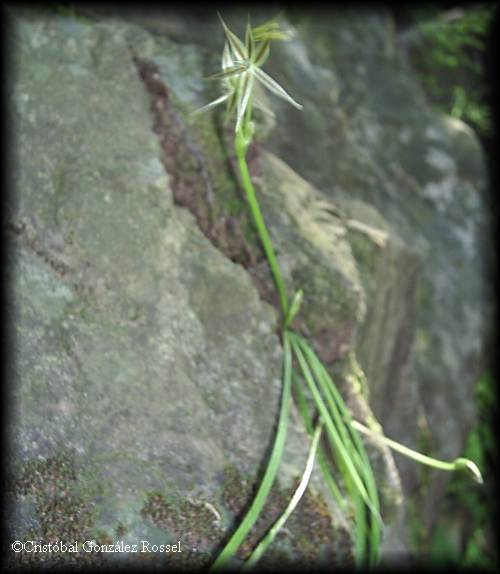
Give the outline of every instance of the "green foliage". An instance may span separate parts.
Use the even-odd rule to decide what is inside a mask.
[[[291,393],[291,379],[292,359],[290,343],[285,331],[284,336],[283,389],[278,426],[274,444],[263,478],[253,502],[243,521],[234,533],[210,569],[217,570],[224,566],[233,557],[259,516],[266,501],[277,474],[286,439]]]
[[[492,128],[491,112],[488,100],[490,96],[488,82],[485,74],[484,61],[488,48],[488,36],[491,24],[497,9],[493,4],[480,4],[471,8],[457,8],[447,13],[440,13],[438,8],[428,4],[423,8],[415,8],[410,13],[410,17],[414,22],[414,28],[408,36],[411,60],[420,75],[425,90],[431,101],[443,111],[468,123],[482,136],[490,136]]]
[[[331,447],[332,458],[340,470],[349,498],[353,505],[355,517],[356,560],[359,567],[367,566],[376,567],[381,539],[381,521],[378,495],[371,465],[362,442],[354,425],[349,412],[341,396],[325,368],[307,342],[297,335],[290,333],[290,338],[300,371],[313,399],[315,408],[324,422],[326,434]],[[304,416],[305,427],[310,427],[309,417]]]

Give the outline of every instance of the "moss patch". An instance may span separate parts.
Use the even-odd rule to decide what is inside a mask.
[[[96,493],[85,492],[79,487],[73,459],[71,453],[63,452],[46,460],[32,460],[22,465],[12,480],[10,487],[12,498],[17,506],[29,503],[33,506],[36,525],[32,525],[23,533],[22,540],[32,540],[42,544],[54,543],[58,541],[68,544],[96,539],[95,534],[91,531],[94,521],[94,498]],[[9,554],[11,561],[16,567],[33,566],[42,563],[52,566],[102,560],[98,553],[72,552],[20,552]]]
[[[172,544],[180,540],[181,552],[169,553],[166,560],[167,567],[181,570],[206,569],[215,558],[214,548],[220,543],[223,533],[217,526],[217,517],[215,512],[211,510],[208,505],[201,502],[197,503],[178,497],[166,497],[160,493],[151,493],[142,511],[142,516],[151,521],[158,527],[167,531],[170,535]]]

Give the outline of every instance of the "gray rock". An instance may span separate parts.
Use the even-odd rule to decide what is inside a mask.
[[[274,310],[260,300],[247,273],[218,252],[200,232],[192,215],[173,205],[168,176],[161,165],[158,139],[152,131],[148,95],[135,66],[126,38],[135,31],[121,24],[79,22],[69,17],[42,16],[15,19],[13,59],[16,75],[10,102],[16,134],[16,190],[10,210],[16,356],[14,394],[13,461],[19,496],[28,491],[36,502],[40,525],[23,531],[44,540],[64,536],[85,540],[138,542],[143,536],[153,544],[162,540],[151,522],[167,503],[155,495],[175,498],[184,510],[175,527],[175,506],[169,508],[170,523],[163,529],[163,542],[180,537],[187,556],[206,561],[233,519],[230,510],[224,508],[225,471],[232,468],[253,481],[273,439],[281,385],[281,353]],[[308,451],[304,433],[296,420],[291,425],[282,489],[301,472]],[[240,493],[239,509],[247,503],[249,493]],[[181,523],[188,510],[193,522]]]
[[[217,87],[202,80],[218,68],[223,38],[215,15],[183,13],[165,15],[123,11],[124,22],[108,9],[87,11],[91,18],[26,11],[18,12],[13,30],[12,63],[15,74],[9,101],[15,134],[15,190],[9,207],[16,358],[14,384],[13,465],[20,511],[14,511],[16,534],[48,539],[60,537],[107,541],[147,539],[153,544],[182,542],[185,553],[167,558],[204,566],[247,502],[274,435],[281,385],[281,353],[278,315],[272,307],[274,289],[231,167],[232,153],[219,114],[191,117],[190,112],[215,97]],[[485,173],[481,151],[473,135],[463,125],[432,112],[396,50],[390,19],[383,12],[355,14],[346,9],[331,22],[308,15],[293,17],[294,41],[276,46],[266,68],[304,107],[302,113],[269,95],[277,120],[258,124],[259,142],[268,149],[251,160],[251,170],[288,290],[304,289],[304,303],[294,326],[306,334],[330,369],[355,416],[362,420],[378,419],[390,437],[414,447],[424,419],[441,458],[458,457],[474,417],[472,398],[486,322],[484,270],[480,254],[487,246],[484,200]],[[298,513],[271,553],[276,559],[348,559],[352,550],[348,522],[326,493],[318,472],[314,474],[310,508],[323,530],[310,529],[311,513]],[[396,459],[375,441],[367,441],[381,495],[386,527],[385,555],[401,557],[406,550],[406,521],[400,483],[412,489],[416,479],[415,464]],[[278,484],[271,498],[268,524],[306,461],[307,438],[294,409]],[[428,525],[448,477],[439,476],[426,500]],[[237,10],[225,19],[237,28],[242,16]],[[151,78],[145,81],[144,66],[150,66]],[[164,564],[156,552],[151,563]],[[334,556],[321,554],[329,544]]]

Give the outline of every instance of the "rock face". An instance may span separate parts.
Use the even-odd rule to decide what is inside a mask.
[[[227,138],[218,115],[192,117],[188,113],[211,99],[202,78],[217,69],[222,37],[215,15],[181,14],[155,16],[122,12],[122,18],[18,11],[12,14],[10,107],[14,137],[14,189],[8,205],[14,358],[12,396],[13,527],[17,536],[39,540],[83,540],[163,543],[180,541],[183,553],[128,555],[129,561],[145,557],[154,564],[206,565],[247,503],[273,439],[281,389],[281,349],[272,283],[239,190]],[[276,123],[258,117],[258,144],[251,150],[250,165],[289,292],[302,287],[306,296],[295,326],[309,336],[359,419],[375,415],[389,436],[414,447],[424,419],[437,455],[447,459],[458,456],[474,416],[472,397],[485,326],[481,234],[486,224],[483,199],[485,173],[476,139],[463,126],[431,113],[395,50],[389,20],[383,15],[342,13],[324,30],[313,16],[292,17],[295,40],[277,47],[268,69],[306,107],[302,114],[272,99]],[[310,493],[270,552],[279,561],[351,560],[349,524],[326,494],[318,472]],[[390,453],[374,443],[371,448],[387,524],[385,553],[405,550],[404,517],[398,473]],[[267,513],[252,534],[255,542],[286,502],[286,492],[303,468],[307,454],[307,437],[294,410],[280,476]],[[357,356],[368,378],[363,393],[350,375]],[[415,468],[397,460],[405,487],[415,486]],[[426,504],[436,505],[443,477]],[[112,560],[96,553],[83,552],[84,559]],[[35,559],[54,560],[54,555],[41,554]]]

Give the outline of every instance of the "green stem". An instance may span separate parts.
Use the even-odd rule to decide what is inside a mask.
[[[284,285],[274,251],[255,193],[248,169],[246,158],[246,151],[250,142],[244,134],[249,132],[248,122],[244,122],[236,135],[235,147],[238,160],[242,183],[245,191],[251,212],[266,256],[269,263],[279,296],[282,313],[284,318],[287,316],[288,304],[286,293]]]

